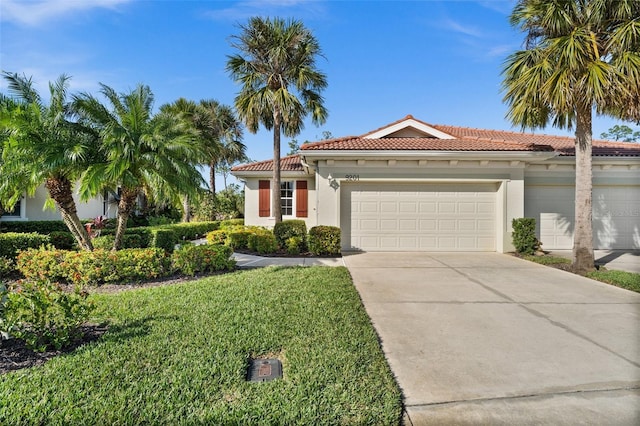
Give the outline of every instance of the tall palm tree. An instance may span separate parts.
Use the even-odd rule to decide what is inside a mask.
[[[102,83],[100,93],[107,99],[108,107],[93,96],[85,93],[74,97],[74,107],[82,120],[92,124],[101,137],[101,151],[104,157],[103,161],[90,166],[83,175],[80,193],[89,195],[101,193],[105,188],[120,189],[120,199],[118,203],[117,224],[113,250],[120,248],[128,219],[135,207],[138,196],[143,192],[149,195],[156,195],[158,191],[176,194],[195,194],[203,179],[191,160],[196,156],[193,141],[193,135],[183,121],[170,114],[159,114],[154,116],[152,111],[154,98],[153,94],[148,86],[140,85],[128,93],[119,93]]]
[[[232,46],[240,52],[228,57],[227,70],[235,81],[243,86],[235,99],[235,106],[240,118],[252,133],[257,133],[260,123],[268,130],[273,130],[273,155],[272,210],[276,223],[282,221],[280,185],[280,145],[281,133],[288,137],[294,137],[300,133],[304,125],[304,119],[309,113],[314,124],[319,125],[325,122],[327,115],[321,92],[327,85],[326,76],[316,68],[316,58],[322,54],[318,41],[300,21],[254,17],[249,20],[247,25],[240,26],[241,34],[232,37]]]
[[[77,214],[76,204],[73,195],[75,183],[85,168],[91,163],[97,140],[95,135],[88,129],[70,120],[69,102],[67,102],[69,77],[62,74],[54,83],[49,83],[50,100],[47,105],[33,86],[32,79],[13,73],[4,72],[4,77],[8,83],[9,91],[19,103],[18,107],[2,109],[2,123],[9,136],[5,140],[0,173],[2,182],[0,186],[0,197],[5,204],[11,204],[17,201],[16,196],[23,191],[32,196],[38,187],[44,183],[50,197],[60,212],[63,220],[82,249],[92,250],[91,241]]]
[[[575,187],[575,219],[573,257],[573,266],[576,271],[585,271],[594,268],[592,217],[592,118],[594,112],[626,120],[640,121],[640,2],[633,0],[518,0],[510,18],[512,25],[520,28],[526,35],[525,48],[510,55],[505,63],[503,88],[508,108],[507,116],[512,122],[525,128],[544,128],[549,122],[560,128],[575,129],[576,182]]]

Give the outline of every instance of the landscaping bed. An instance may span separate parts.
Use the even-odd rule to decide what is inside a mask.
[[[96,306],[92,322],[108,324],[108,331],[100,338],[54,358],[39,366],[0,375],[0,424],[79,424],[90,418],[105,424],[149,423],[154,424],[399,424],[401,417],[401,394],[381,350],[378,339],[346,269],[321,267],[291,268],[270,267],[214,276],[191,282],[108,294],[92,294],[88,297]],[[278,357],[283,365],[283,378],[265,383],[246,382],[246,374],[249,360],[266,356]]]

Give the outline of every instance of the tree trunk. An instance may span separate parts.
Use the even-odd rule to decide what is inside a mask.
[[[186,223],[190,222],[191,216],[191,210],[190,205],[189,198],[186,194],[183,198],[183,213],[182,222],[186,222]]]
[[[77,244],[82,250],[91,251],[93,248],[90,237],[77,215],[77,209],[72,194],[72,186],[70,181],[65,178],[50,178],[45,181],[45,186],[50,196],[54,201],[61,214],[62,219],[76,240]]]
[[[116,251],[121,248],[122,241],[126,228],[128,219],[136,203],[138,192],[139,192],[137,188],[122,188],[120,200],[118,204],[117,223],[112,251]]]
[[[209,182],[211,194],[215,196],[216,191],[215,176],[215,169],[216,163],[212,162],[208,165],[210,165],[210,171]]]
[[[275,219],[275,223],[278,223],[282,221],[281,201],[281,192],[280,188],[281,182],[280,157],[281,129],[281,116],[280,112],[277,108],[274,112],[274,140],[273,151],[274,153],[272,197],[272,214]]]
[[[589,107],[578,108],[576,116],[576,137],[575,148],[576,170],[575,193],[575,216],[573,258],[573,268],[575,272],[584,273],[594,269],[595,263],[593,248],[592,209],[592,112]]]

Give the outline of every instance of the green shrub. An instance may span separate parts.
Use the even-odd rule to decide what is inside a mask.
[[[240,230],[234,230],[228,232],[228,244],[233,250],[244,249],[248,249],[248,240],[249,236],[255,232],[251,230],[242,229]]]
[[[0,257],[0,279],[4,277],[7,277],[13,274],[16,270],[15,266],[15,262],[11,259],[6,257]]]
[[[239,226],[244,226],[244,219],[229,219],[221,221],[219,225],[220,229],[227,229]]]
[[[37,280],[64,281],[71,283],[84,285],[145,280],[157,278],[166,274],[168,270],[168,262],[164,250],[159,248],[131,249],[125,249],[114,252],[108,250],[98,249],[91,252],[85,251],[71,251],[55,250],[47,248],[30,249],[21,253],[18,257],[17,268],[25,277]]]
[[[57,285],[44,281],[26,281],[21,283],[18,289],[9,292],[4,308],[3,330],[16,338],[23,340],[29,348],[41,352],[51,347],[57,350],[71,343],[81,336],[81,326],[88,318],[94,306],[86,300],[87,294],[77,289],[72,293],[66,292]]]
[[[62,220],[53,220],[51,221],[6,221],[0,222],[0,230],[3,232],[28,233],[50,234],[52,232],[69,232],[69,229]]]
[[[248,248],[261,254],[270,254],[275,253],[278,249],[278,245],[275,237],[271,231],[267,230],[257,230],[259,231],[254,231],[249,235],[248,242]]]
[[[325,226],[322,225],[313,227],[309,230],[308,241],[309,251],[314,255],[335,255],[340,254],[341,248],[341,233],[340,228],[331,226]]]
[[[220,222],[216,221],[210,221],[208,222],[196,222],[182,223],[170,225],[164,225],[158,228],[163,229],[170,229],[174,231],[178,240],[180,241],[193,240],[205,237],[208,232],[219,229]]]
[[[121,249],[134,248],[146,248],[142,246],[143,235],[135,233],[129,234],[130,233],[125,233],[122,238]],[[101,235],[103,236],[96,237],[92,239],[92,242],[94,249],[101,249],[108,250],[112,249],[115,237],[114,235]]]
[[[539,248],[540,244],[535,235],[536,221],[534,218],[514,218],[512,221],[512,226],[513,230],[512,237],[513,244],[517,253],[530,255],[535,253]]]
[[[173,270],[177,270],[186,275],[193,276],[198,273],[233,270],[235,267],[235,261],[231,256],[233,253],[230,247],[210,244],[198,245],[189,244],[180,247],[174,251],[171,257]]]
[[[286,244],[286,250],[288,254],[293,255],[298,255],[302,251],[302,247],[304,242],[301,238],[296,236],[297,237],[291,237],[287,239]]]
[[[151,216],[149,217],[148,218],[148,222],[149,226],[154,226],[167,225],[175,223],[174,219],[164,216]]]
[[[52,245],[58,249],[67,250],[73,250],[76,246],[76,240],[70,232],[54,231],[49,234],[50,242]]]
[[[220,229],[218,230],[212,231],[208,233],[207,232],[206,239],[209,244],[215,244],[222,245],[226,244],[227,240],[227,231]]]
[[[171,229],[166,229],[162,228],[160,229],[153,229],[151,232],[151,236],[150,247],[160,248],[164,250],[168,253],[172,253],[178,240],[176,233]]]
[[[49,243],[50,239],[49,236],[35,233],[18,233],[11,232],[0,234],[0,257],[7,257],[12,259],[16,258],[18,251],[30,248],[35,248]]]
[[[295,219],[297,220],[285,220],[274,225],[273,233],[276,238],[279,247],[283,248],[287,248],[287,240],[292,237],[299,237],[301,240],[300,250],[304,250],[304,244],[306,239],[307,231],[306,224],[304,220]]]
[[[37,248],[31,248],[23,251],[18,255],[16,263],[16,269],[26,278],[31,280],[50,281],[58,281],[65,280],[69,271],[65,271],[64,263],[67,253],[77,253],[63,250],[58,250],[51,246]]]

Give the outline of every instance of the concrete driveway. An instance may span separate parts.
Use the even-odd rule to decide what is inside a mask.
[[[344,256],[344,260],[382,342],[383,349],[405,396],[405,423],[411,425],[487,424],[522,425],[554,424],[569,425],[640,425],[640,294],[628,291],[505,255],[492,253],[363,253]]]

